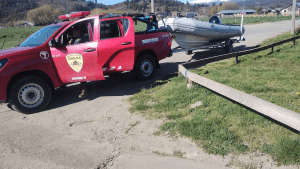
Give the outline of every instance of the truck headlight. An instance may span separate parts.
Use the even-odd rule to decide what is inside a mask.
[[[0,60],[0,70],[3,68],[8,61],[8,59],[2,59],[4,60]]]

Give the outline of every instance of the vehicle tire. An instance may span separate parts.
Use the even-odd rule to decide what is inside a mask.
[[[47,83],[42,79],[38,77],[32,76],[26,76],[16,81],[12,86],[10,90],[10,92],[8,100],[9,103],[13,109],[19,112],[28,114],[37,112],[42,110],[49,104],[51,97],[51,89]]]
[[[192,54],[192,50],[187,50],[189,51],[185,51],[186,55],[191,55]]]
[[[235,50],[233,48],[233,44],[230,40],[229,45],[225,45],[225,49],[224,47],[225,50],[225,53],[231,53]]]
[[[156,70],[156,63],[154,59],[151,55],[147,54],[142,54],[137,60],[135,67],[135,72],[137,76],[140,80],[147,80],[151,79],[154,75]]]

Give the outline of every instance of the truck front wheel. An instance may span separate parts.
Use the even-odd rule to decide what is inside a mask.
[[[151,55],[147,54],[142,54],[138,59],[136,63],[135,70],[135,72],[138,78],[142,80],[147,80],[151,79],[154,75],[156,70],[156,65],[155,61]]]
[[[38,77],[32,76],[28,76],[20,79],[15,82],[11,87],[8,101],[12,108],[19,112],[24,113],[34,113],[40,111],[46,107],[49,103],[51,98],[51,90],[48,84],[42,79]]]

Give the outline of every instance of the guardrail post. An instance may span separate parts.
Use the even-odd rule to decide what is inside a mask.
[[[238,53],[236,53],[235,62],[237,65],[238,63]]]
[[[293,39],[293,45],[295,45],[295,39]]]
[[[190,89],[191,89],[193,85],[193,83],[189,78],[189,77],[186,78],[187,88]]]
[[[274,46],[272,44],[271,50],[271,54],[273,52]]]

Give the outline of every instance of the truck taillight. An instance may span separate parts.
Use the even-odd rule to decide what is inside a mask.
[[[169,39],[168,46],[171,46],[172,40],[172,36],[169,35]]]

